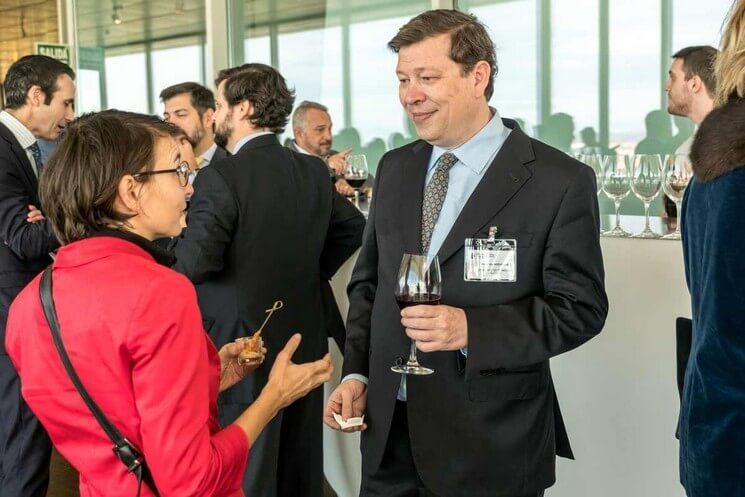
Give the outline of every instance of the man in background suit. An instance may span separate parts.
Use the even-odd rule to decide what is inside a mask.
[[[343,177],[346,167],[346,157],[353,149],[348,148],[338,152],[332,149],[333,139],[332,129],[333,125],[328,109],[320,103],[308,101],[302,101],[292,114],[292,125],[294,138],[288,147],[297,152],[321,158],[328,166],[330,175],[338,192],[343,195],[350,196],[354,194],[354,190]]]
[[[229,155],[225,149],[217,145],[214,140],[214,121],[215,101],[212,91],[198,83],[188,82],[171,86],[161,91],[160,98],[164,105],[164,120],[180,127],[185,133],[193,149],[198,169],[203,168]]]
[[[337,430],[333,412],[345,418],[366,414],[362,435],[362,496],[411,497],[422,495],[446,497],[537,497],[555,481],[555,455],[572,457],[550,374],[549,359],[574,348],[601,332],[607,312],[594,173],[586,166],[523,133],[515,121],[501,118],[488,104],[496,71],[495,47],[484,26],[472,15],[451,10],[436,10],[420,14],[408,22],[388,44],[398,55],[399,98],[422,140],[386,153],[377,170],[374,202],[368,218],[362,247],[348,290],[350,303],[342,382],[331,395],[323,420]],[[415,305],[400,311],[394,298],[398,267],[405,252],[438,256],[442,277],[442,305]],[[486,269],[463,255],[466,238],[487,239],[490,233],[505,246],[516,245],[513,270],[503,275],[486,272],[484,281],[465,280],[464,269]],[[393,364],[405,362],[412,339],[420,351],[419,363],[435,370],[430,376],[401,375],[390,371]]]
[[[288,150],[279,143],[276,134],[282,132],[292,108],[293,94],[287,88],[284,78],[274,69],[262,64],[250,64],[222,71],[217,79],[216,142],[234,153],[198,174],[189,210],[188,226],[175,246],[177,261],[174,268],[189,277],[196,285],[205,327],[218,347],[258,330],[274,301],[281,300],[285,306],[275,313],[262,334],[268,351],[265,365],[243,382],[222,393],[219,402],[221,424],[232,422],[260,393],[278,351],[293,333],[300,332],[304,338],[295,355],[297,361],[322,358],[329,348],[321,301],[320,282],[329,279],[360,245],[365,220],[355,207],[333,190],[326,167],[320,159]],[[260,497],[321,496],[323,477],[322,431],[323,391],[318,389],[279,413],[252,446],[244,486],[245,494]]]
[[[51,261],[49,253],[57,249],[59,244],[41,210],[38,195],[38,178],[43,166],[38,139],[54,140],[74,116],[75,75],[70,67],[54,59],[39,54],[20,58],[9,69],[4,82],[6,109],[0,113],[0,230],[3,242],[0,246],[0,496],[5,497],[44,497],[47,489],[51,444],[41,425],[22,399],[19,379],[5,351],[5,327],[9,306],[18,293]]]

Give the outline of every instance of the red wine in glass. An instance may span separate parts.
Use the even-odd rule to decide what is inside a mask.
[[[441,278],[438,258],[435,256],[432,260],[428,260],[426,255],[416,254],[404,254],[399,269],[397,282],[394,292],[398,306],[402,309],[418,305],[438,305],[441,300]],[[412,340],[410,348],[410,355],[407,363],[394,365],[391,370],[401,374],[414,375],[425,375],[432,374],[435,370],[420,365],[417,359],[416,343]]]
[[[353,188],[353,189],[358,190],[363,186],[366,180],[365,178],[346,178],[347,183]]]
[[[397,303],[400,309],[416,305],[438,305],[441,300],[441,296],[438,294],[419,294],[411,295],[408,294],[404,295],[397,295],[396,297]]]

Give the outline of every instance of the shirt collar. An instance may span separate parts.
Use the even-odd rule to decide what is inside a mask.
[[[440,156],[447,152],[454,154],[461,163],[476,174],[481,174],[488,163],[488,159],[491,155],[491,153],[485,155],[485,151],[492,151],[498,148],[504,136],[505,127],[499,114],[495,108],[489,107],[492,113],[492,117],[482,129],[466,142],[455,148],[449,149],[433,146],[430,169],[435,165]]]
[[[24,150],[36,143],[36,139],[29,129],[15,117],[7,111],[2,111],[0,114],[0,121],[8,127]]]
[[[298,152],[299,152],[306,155],[316,156],[315,155],[301,147],[296,141],[293,141],[293,143]]]
[[[233,148],[232,153],[237,154],[240,149],[247,143],[254,138],[264,135],[273,134],[271,131],[263,131],[261,132],[257,132],[249,134],[240,139]]]
[[[213,144],[203,153],[199,156],[203,159],[203,163],[210,163],[212,160],[217,149],[217,145],[213,141]]]

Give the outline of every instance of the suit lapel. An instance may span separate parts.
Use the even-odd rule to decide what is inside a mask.
[[[38,180],[27,155],[25,151],[13,134],[4,124],[0,123],[0,135],[8,144],[14,155],[15,155],[21,166],[20,168],[24,174],[30,186],[32,192],[38,192]]]
[[[533,161],[534,157],[529,138],[522,132],[514,121],[504,119],[505,123],[512,131],[460,213],[438,252],[439,261],[441,265],[463,246],[465,239],[475,234],[487,224],[510,200],[532,176],[531,170],[524,165]]]
[[[412,148],[412,157],[403,166],[402,190],[400,200],[400,210],[404,249],[405,253],[420,253],[422,249],[421,244],[421,224],[423,193],[426,177],[427,167],[433,147],[425,142],[420,142]]]

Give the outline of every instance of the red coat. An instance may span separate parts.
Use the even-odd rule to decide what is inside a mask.
[[[84,239],[61,248],[54,264],[53,291],[63,339],[73,364],[88,391],[114,425],[144,453],[161,496],[242,496],[241,484],[248,457],[248,441],[243,431],[233,424],[221,431],[216,421],[220,366],[216,349],[203,328],[193,285],[183,276],[159,264],[143,248],[120,238],[106,236]],[[83,402],[63,368],[41,308],[38,276],[21,292],[10,308],[6,338],[7,352],[19,372],[24,398],[43,424],[57,449],[79,472],[81,497],[134,497],[137,482],[112,452],[112,445]],[[153,495],[143,484],[143,495]]]

